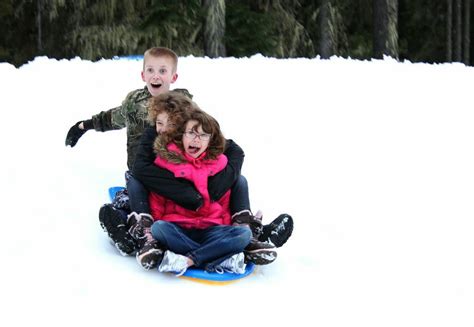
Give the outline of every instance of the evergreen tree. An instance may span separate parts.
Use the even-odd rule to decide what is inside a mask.
[[[320,8],[320,29],[321,33],[320,42],[320,47],[319,47],[321,58],[327,59],[334,54],[334,39],[335,39],[333,31],[334,31],[333,25],[333,21],[331,19],[331,4],[330,0],[322,0]]]
[[[376,58],[382,58],[384,54],[397,58],[398,58],[398,0],[374,0],[373,4],[374,30],[374,39],[373,56]]]
[[[318,53],[324,58],[334,55],[361,59],[378,58],[385,54],[415,62],[439,62],[455,60],[469,64],[471,49],[470,34],[474,32],[470,22],[472,7],[469,0],[430,1],[426,0],[282,0],[132,0],[128,1],[108,0],[78,0],[74,1],[58,0],[0,0],[0,60],[12,63],[18,66],[39,55],[45,55],[55,58],[70,58],[76,56],[93,60],[133,54],[141,54],[150,46],[164,46],[174,49],[179,55],[212,56],[250,56],[257,53],[273,57],[313,57]]]
[[[452,22],[453,4],[453,0],[447,0],[447,13],[446,34],[446,58],[447,62],[452,62]]]
[[[368,59],[372,57],[373,50],[372,34],[373,36],[373,13],[372,0],[339,0],[337,1],[340,14],[339,23],[337,24],[339,37],[338,48],[338,55],[346,57],[361,59]]]
[[[68,51],[86,59],[90,59],[94,60],[103,57],[109,58],[115,55],[124,55],[132,53],[142,53],[153,38],[153,36],[140,31],[139,27],[141,23],[141,19],[149,9],[153,1],[147,0],[132,0],[128,1],[108,0],[97,1],[95,0],[79,0],[68,3],[66,14],[69,18],[66,28],[65,36],[69,42],[66,42]]]
[[[319,12],[320,30],[320,42],[319,51],[322,58],[328,58],[333,55],[339,55],[344,56],[348,51],[348,44],[346,30],[346,26],[342,14],[341,9],[343,5],[342,1],[332,0],[322,0],[320,6]]]
[[[463,25],[464,29],[463,30],[463,60],[464,64],[469,65],[470,61],[470,10],[471,12],[470,4],[471,0],[464,0],[464,6],[463,11],[464,9]]]
[[[454,44],[454,60],[457,62],[461,62],[462,58],[462,1],[460,0],[455,0],[454,3],[454,37],[455,35]]]
[[[204,36],[204,51],[206,55],[212,58],[221,57],[225,57],[226,51],[224,42],[225,30],[225,0],[204,0],[203,4],[206,14],[205,13]]]
[[[11,35],[13,35],[7,31],[12,31],[14,23],[13,19],[14,15],[14,10],[12,2],[9,0],[0,0],[0,31],[3,31],[0,34],[0,61],[5,60],[13,62],[12,59],[12,55],[14,44]]]
[[[406,59],[415,62],[426,62],[430,63],[447,61],[446,43],[450,40],[446,37],[452,35],[446,32],[449,22],[448,18],[452,16],[447,15],[447,2],[443,1],[417,0],[419,1],[401,0],[399,4],[399,40],[400,50],[399,57],[401,60]]]
[[[276,26],[277,22],[273,16],[269,14],[267,6],[262,6],[262,2],[250,0],[226,0],[226,26],[225,43],[228,56],[240,57],[249,56],[260,53],[266,56],[275,56],[275,49],[277,46],[277,38],[275,34]]]
[[[147,47],[154,46],[165,46],[170,48],[180,55],[193,55],[200,56],[204,55],[203,26],[203,22],[205,15],[203,11],[201,0],[184,0],[162,1],[154,0],[144,15],[143,23],[139,25],[140,31],[151,39],[148,43]]]
[[[314,48],[313,44],[309,35],[305,28],[297,18],[298,17],[298,13],[301,9],[301,3],[297,0],[274,0],[268,7],[271,15],[280,23],[276,25],[277,44],[276,53],[276,57],[300,57],[304,56]]]

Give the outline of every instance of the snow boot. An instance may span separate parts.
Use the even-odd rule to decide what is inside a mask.
[[[272,263],[277,257],[276,247],[272,244],[264,242],[257,241],[254,237],[250,243],[244,250],[245,258],[247,262],[252,262],[257,265],[264,265]]]
[[[122,255],[128,255],[132,254],[137,250],[137,246],[135,240],[131,236],[128,231],[128,227],[126,225],[126,212],[114,208],[112,204],[105,204],[100,208],[99,215],[99,219],[102,229],[106,232],[113,243]]]
[[[292,233],[293,229],[293,220],[291,216],[287,214],[282,214],[279,216],[269,224],[263,226],[262,234],[257,239],[262,242],[266,242],[274,245],[278,248],[285,244],[290,237]]]
[[[144,245],[147,239],[147,235],[151,227],[154,222],[154,220],[150,214],[142,213],[139,214],[135,212],[130,213],[127,218],[127,223],[129,227],[129,232],[132,237],[137,241],[140,249]]]
[[[243,210],[241,211],[236,213],[232,215],[232,224],[235,225],[248,225],[250,228],[252,232],[252,236],[257,239],[260,237],[263,232],[263,227],[262,222],[260,217],[256,216],[253,215],[250,211],[251,210]]]
[[[144,244],[142,248],[136,253],[136,258],[139,264],[146,270],[157,268],[161,264],[164,254],[164,250],[162,249],[157,241],[153,239],[149,240],[147,239]]]
[[[115,195],[114,199],[112,200],[112,204],[114,208],[123,210],[127,212],[130,212],[129,198],[127,189],[123,189],[123,190],[118,191]]]

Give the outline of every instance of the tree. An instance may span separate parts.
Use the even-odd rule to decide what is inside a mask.
[[[43,43],[44,34],[43,26],[45,23],[49,23],[58,17],[58,12],[61,7],[65,6],[65,0],[35,0],[36,4],[36,18],[37,40],[37,50],[39,54],[43,54],[44,42]],[[42,20],[45,15],[46,21]],[[51,36],[47,35],[46,37],[48,38]]]
[[[470,9],[471,11],[470,4],[471,0],[464,0],[464,18],[463,23],[464,27],[463,40],[463,60],[464,64],[469,65],[470,61]]]
[[[331,18],[331,0],[322,0],[320,8],[320,29],[321,33],[320,42],[320,46],[319,46],[321,58],[327,59],[334,54],[335,44],[334,46],[335,38],[334,33],[333,22]]]
[[[205,17],[201,0],[184,0],[162,1],[154,0],[150,7],[145,10],[143,22],[137,26],[138,32],[151,38],[147,46],[156,45],[164,46],[172,49],[179,55],[186,55],[191,54],[199,56],[204,55],[203,26],[204,17]]]
[[[331,0],[331,2],[336,8],[336,12],[337,21],[334,25],[337,31],[337,54],[341,56],[362,59],[367,59],[372,57],[373,49],[372,41],[373,37],[373,7],[372,0]]]
[[[153,1],[147,0],[133,0],[129,1],[109,0],[95,1],[97,0],[77,0],[79,1],[69,2],[65,12],[69,19],[65,28],[65,36],[67,39],[68,51],[80,56],[85,59],[90,59],[95,60],[103,57],[107,58],[116,55],[143,53],[146,44],[153,44],[154,33],[147,34],[139,29],[145,14],[152,9]]]
[[[382,58],[384,54],[398,59],[399,48],[398,47],[398,0],[373,0],[374,37],[373,41],[374,45],[373,52],[374,50],[373,56],[376,58]]]
[[[226,26],[225,43],[228,56],[243,57],[252,55],[258,53],[268,56],[275,56],[275,51],[277,43],[277,37],[275,32],[277,23],[274,17],[269,13],[267,8],[259,6],[259,2],[252,0],[226,0]]]
[[[454,33],[455,37],[454,50],[454,60],[457,62],[461,62],[462,56],[462,4],[461,0],[455,0],[454,5],[454,20],[455,24],[453,25],[455,26]]]
[[[36,22],[37,26],[37,49],[39,53],[42,53],[43,49],[42,42],[42,27],[41,22],[42,4],[42,0],[36,0],[37,4]]]
[[[174,49],[179,55],[212,56],[248,56],[258,53],[279,58],[294,57],[312,57],[319,52],[324,59],[333,55],[363,59],[387,55],[416,62],[440,62],[456,60],[469,65],[471,49],[470,35],[474,32],[470,22],[472,8],[470,0],[450,0],[442,1],[420,0],[193,0],[131,0],[127,1],[113,0],[0,0],[0,59],[18,66],[40,54],[55,58],[71,58],[75,56],[93,60],[142,53],[151,46],[164,46]]]
[[[273,0],[270,5],[266,0],[266,5],[272,16],[280,23],[276,25],[277,46],[276,51],[276,57],[297,57],[302,56],[306,53],[312,51],[313,45],[308,33],[306,29],[297,18],[298,13],[301,9],[301,1],[297,0]]]
[[[348,54],[348,43],[345,20],[343,17],[344,1],[338,0],[323,0],[320,2],[319,13],[319,28],[320,32],[319,47],[319,51],[322,58],[328,58],[333,55],[338,55],[343,56]]]
[[[224,42],[225,30],[226,23],[225,20],[225,0],[204,0],[203,5],[205,9],[204,40],[204,53],[211,58],[222,57],[226,56],[226,50]]]
[[[453,32],[452,25],[453,0],[447,0],[447,9],[446,30],[446,58],[447,62],[452,62],[452,36]]]
[[[231,0],[227,0],[226,35],[226,46],[229,54],[234,56],[251,55],[257,53],[282,58],[314,55],[314,47],[311,37],[302,22],[307,21],[313,22],[315,17],[314,0]],[[309,12],[304,12],[306,8],[301,5],[308,3]]]
[[[308,57],[312,57],[316,56],[317,52],[316,51],[320,44],[320,39],[321,35],[320,30],[320,19],[319,21],[320,6],[319,1],[311,0],[299,0],[299,6],[295,12],[296,18],[299,23],[303,26],[305,33],[305,37],[304,46],[299,53],[300,56]]]
[[[454,61],[459,62],[463,62],[467,65],[469,65],[470,59],[470,34],[471,30],[470,23],[470,13],[471,11],[470,0],[447,0],[446,5],[446,14],[447,18],[446,29],[446,61],[450,62]]]

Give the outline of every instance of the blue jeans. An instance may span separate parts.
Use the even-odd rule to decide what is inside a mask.
[[[127,188],[130,202],[129,204],[132,212],[143,213],[151,213],[148,200],[148,191],[142,183],[130,174],[129,175],[127,181]],[[240,175],[238,179],[231,188],[230,209],[232,214],[245,210],[250,210],[248,183],[244,176]]]
[[[187,256],[194,261],[196,267],[204,268],[206,270],[212,271],[216,265],[235,254],[242,252],[249,243],[252,236],[250,229],[246,226],[235,226],[221,225],[209,227],[205,229],[186,229],[167,221],[158,220],[152,225],[151,230],[152,235],[161,245],[175,253]]]
[[[146,213],[150,214],[150,210],[148,198],[149,192],[141,182],[129,173],[127,180],[127,189],[129,197],[129,204],[131,212],[142,213]]]
[[[231,188],[230,205],[230,210],[232,214],[239,212],[243,210],[247,210],[251,211],[250,208],[249,194],[248,183],[244,176],[240,175],[236,182],[235,182]]]

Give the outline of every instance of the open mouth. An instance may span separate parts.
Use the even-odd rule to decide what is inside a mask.
[[[159,82],[153,83],[154,82],[150,83],[150,84],[153,89],[157,89],[161,87],[162,85],[163,84]]]
[[[192,155],[193,155],[197,154],[200,150],[202,148],[195,146],[191,146],[191,144],[188,148],[188,153]]]

